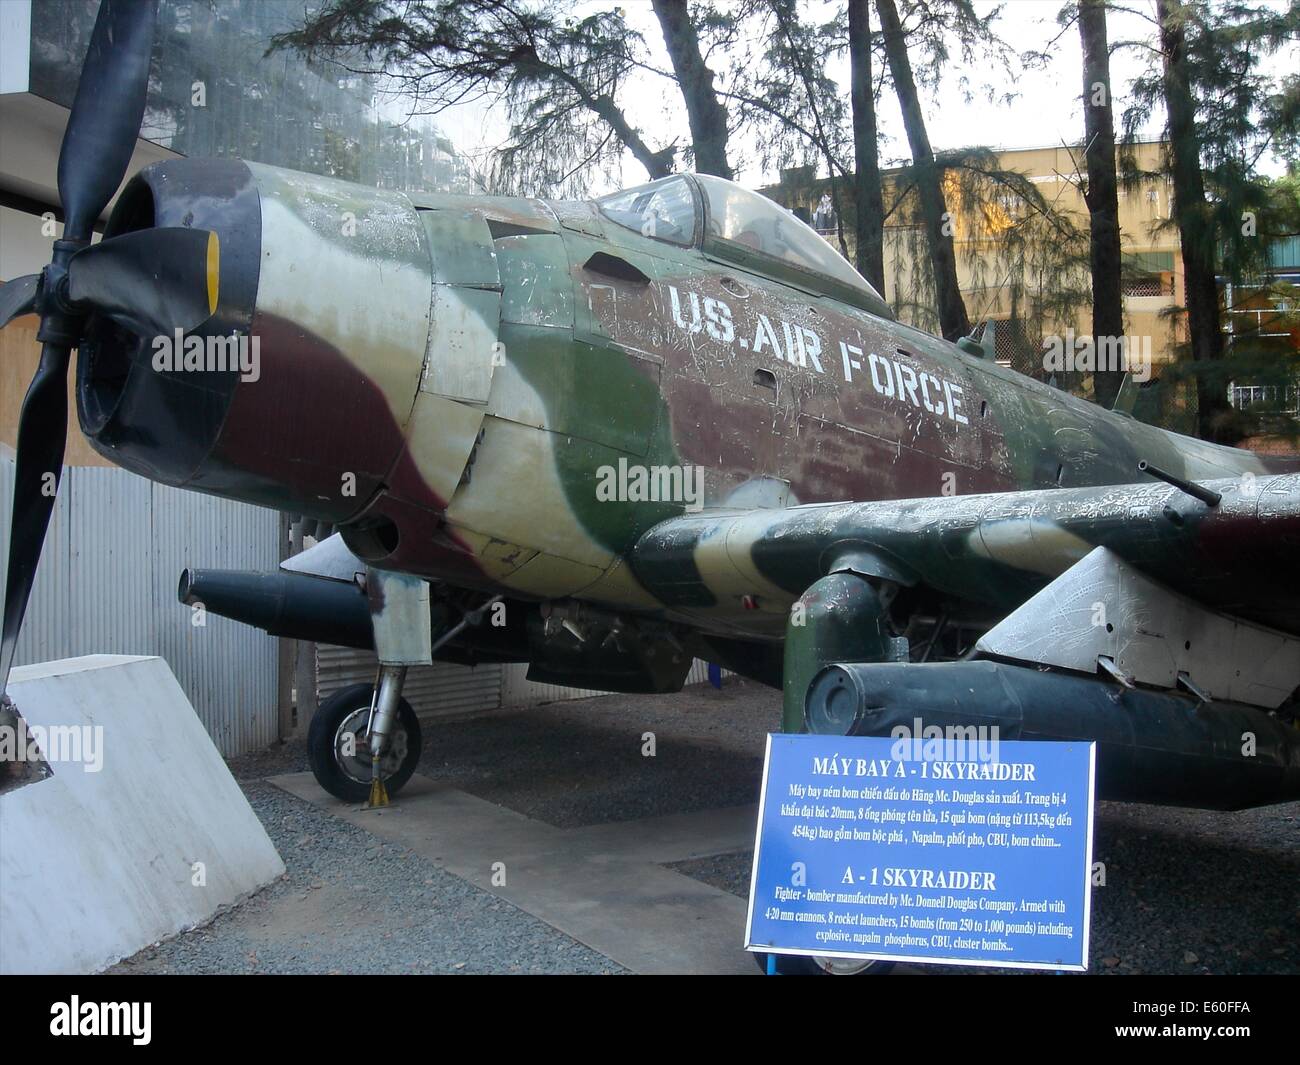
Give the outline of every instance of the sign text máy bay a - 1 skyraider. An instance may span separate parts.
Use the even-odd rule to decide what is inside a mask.
[[[230,159],[169,161],[146,168],[125,187],[98,245],[88,245],[92,224],[122,179],[143,110],[152,24],[150,5],[104,0],[68,128],[58,174],[68,227],[44,273],[0,288],[0,322],[33,310],[41,316],[42,363],[22,412],[1,668],[6,679],[53,499],[45,488],[62,463],[68,351],[79,348],[76,389],[80,426],[101,455],[157,481],[307,515],[340,531],[272,575],[187,570],[181,598],[285,635],[376,649],[379,680],[333,697],[314,716],[308,747],[319,782],[339,797],[384,801],[415,769],[419,725],[399,694],[407,666],[423,661],[528,662],[531,677],[618,692],[676,691],[695,656],[784,689],[785,729],[885,735],[896,725],[998,725],[1002,738],[1097,739],[1100,797],[1236,808],[1300,797],[1300,735],[1293,727],[1300,673],[1300,478],[1293,464],[1173,435],[1000,368],[971,341],[956,346],[895,322],[887,304],[815,233],[769,200],[717,178],[684,174],[589,202],[388,192]]]

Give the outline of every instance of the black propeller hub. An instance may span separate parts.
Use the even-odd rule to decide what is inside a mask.
[[[37,335],[37,341],[72,348],[79,343],[87,316],[86,310],[75,307],[69,297],[69,265],[78,251],[87,246],[87,242],[62,239],[54,242],[52,260],[43,270],[37,294],[36,309],[42,320]]]

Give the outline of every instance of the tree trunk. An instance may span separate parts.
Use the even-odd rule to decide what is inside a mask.
[[[951,342],[970,333],[970,324],[959,287],[951,222],[941,184],[941,176],[931,148],[907,50],[906,42],[894,0],[875,0],[882,27],[885,50],[907,133],[936,288],[936,299],[942,335]]]
[[[806,62],[802,42],[796,39],[797,12],[796,0],[777,0],[771,5],[778,26],[785,39],[792,62],[795,66],[808,98],[808,103],[815,129],[815,143],[826,162],[831,196],[836,222],[836,233],[840,254],[848,259],[848,250],[844,235],[842,201],[837,173],[843,169],[837,165],[832,146],[823,124],[814,85],[814,79]]]
[[[1090,223],[1090,260],[1092,291],[1092,328],[1095,352],[1116,351],[1114,344],[1101,345],[1098,338],[1118,338],[1124,335],[1121,277],[1121,249],[1115,151],[1115,140],[1109,66],[1106,0],[1080,0],[1079,25],[1083,54],[1083,91],[1085,126],[1086,199]],[[1113,406],[1124,376],[1121,368],[1103,369],[1099,366],[1094,373],[1094,396],[1097,403],[1108,408]]]
[[[639,131],[628,122],[623,112],[608,95],[593,97],[583,91],[579,92],[586,106],[596,114],[611,127],[615,135],[643,166],[652,180],[668,176],[673,173],[672,163],[673,153],[672,148],[657,151],[651,150],[641,137]]]
[[[633,126],[611,96],[594,94],[586,82],[564,68],[542,61],[533,48],[519,53],[515,63],[516,69],[527,72],[533,77],[554,79],[568,85],[585,107],[607,124],[617,138],[643,166],[652,180],[672,174],[673,148],[653,150],[644,141],[638,129]]]
[[[1200,147],[1195,118],[1195,105],[1189,83],[1183,24],[1186,12],[1181,0],[1156,0],[1163,59],[1163,88],[1167,113],[1173,184],[1173,216],[1179,230],[1184,273],[1185,299],[1192,360],[1202,364],[1197,367],[1198,433],[1203,439],[1218,440],[1229,405],[1224,384],[1207,364],[1222,359],[1224,348],[1215,271],[1215,231],[1205,193],[1200,164]]]
[[[850,64],[852,119],[855,160],[854,190],[855,210],[856,265],[859,272],[879,293],[884,294],[884,269],[883,236],[884,210],[878,151],[878,135],[875,109],[870,32],[870,0],[848,0],[848,37]]]
[[[686,0],[653,0],[653,5],[685,104],[692,138],[696,172],[732,179],[733,173],[727,159],[728,126],[726,110],[719,101],[714,88],[714,75],[703,59]]]

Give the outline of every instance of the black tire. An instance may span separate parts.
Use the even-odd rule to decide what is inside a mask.
[[[777,955],[777,974],[782,975],[841,975],[824,968],[814,957],[799,955]],[[871,961],[860,971],[848,975],[885,975],[893,969],[895,961]],[[765,953],[754,953],[753,956],[761,971],[767,972],[769,955]]]
[[[307,740],[309,764],[317,782],[330,794],[346,802],[364,802],[369,798],[370,776],[369,762],[362,758],[347,766],[341,762],[336,747],[340,729],[357,711],[368,712],[374,690],[372,685],[362,683],[347,687],[333,694],[320,705],[310,724]],[[399,699],[397,718],[392,739],[392,750],[401,752],[400,763],[387,771],[384,779],[389,796],[395,795],[414,773],[421,751],[420,723],[406,699]]]

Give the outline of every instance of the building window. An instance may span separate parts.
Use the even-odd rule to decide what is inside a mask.
[[[1123,255],[1121,265],[1121,291],[1124,296],[1133,297],[1172,296],[1174,292],[1174,253],[1150,251]]]

